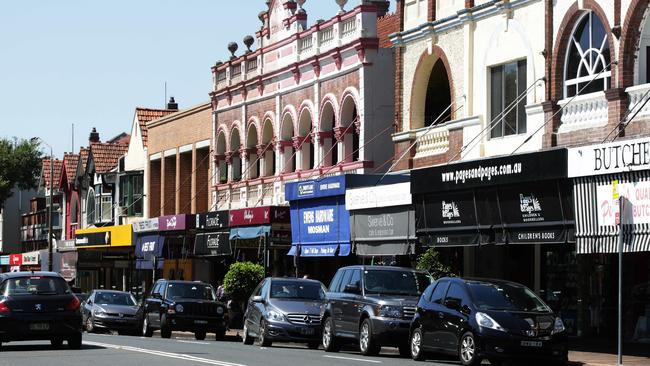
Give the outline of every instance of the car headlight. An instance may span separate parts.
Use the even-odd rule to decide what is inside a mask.
[[[216,311],[218,315],[223,315],[224,313],[224,308],[220,306],[218,306]]]
[[[395,306],[383,305],[378,308],[377,315],[381,317],[397,318],[401,318],[402,316],[402,311],[401,307],[397,306]]]
[[[176,312],[181,313],[184,311],[184,307],[180,304],[178,304],[175,306]]]
[[[480,312],[477,312],[475,316],[476,321],[481,328],[486,328],[505,332],[505,329],[498,324],[495,320],[488,315],[484,313]]]
[[[99,308],[95,308],[93,311],[93,315],[97,317],[103,317],[107,316],[107,314],[104,309]]]
[[[280,313],[276,311],[271,310],[267,312],[267,319],[273,321],[284,321],[284,316]]]
[[[565,331],[565,326],[561,318],[559,317],[558,316],[555,320],[554,327],[552,334],[557,334]]]

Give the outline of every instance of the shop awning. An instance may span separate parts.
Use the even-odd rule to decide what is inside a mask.
[[[346,256],[350,255],[351,247],[350,243],[341,243],[337,244],[306,245],[293,244],[291,248],[288,253],[289,256],[295,256],[297,252],[299,256],[304,257],[327,257],[342,256]]]
[[[271,225],[260,225],[262,226],[244,227],[238,227],[230,229],[229,240],[238,240],[253,239],[270,235],[271,229]]]
[[[576,245],[578,254],[605,253],[617,253],[619,244],[618,203],[613,197],[613,181],[618,179],[618,193],[625,198],[623,221],[623,252],[645,252],[650,251],[650,171],[641,171],[611,175],[586,177],[574,179],[574,185],[576,224]]]
[[[361,256],[391,255],[406,255],[415,253],[415,243],[417,239],[415,232],[415,213],[411,205],[400,205],[387,207],[353,210],[350,219],[350,231],[355,253]]]
[[[229,232],[224,231],[222,232],[198,233],[195,239],[195,245],[194,254],[198,256],[228,256],[232,254],[232,251],[229,238],[230,234]]]
[[[404,255],[415,254],[415,243],[393,242],[395,243],[355,243],[354,252],[359,256],[383,256]]]
[[[162,269],[164,264],[163,251],[165,237],[157,234],[148,235],[138,236],[136,240],[136,269],[153,269],[154,264],[153,263],[155,257],[156,265],[156,269]]]

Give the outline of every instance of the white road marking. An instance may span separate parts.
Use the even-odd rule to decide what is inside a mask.
[[[184,343],[194,344],[205,345],[210,345],[210,343],[206,342],[194,341],[184,340],[177,338],[176,337],[177,342]]]
[[[126,346],[87,341],[82,342],[87,345],[95,346],[114,349],[148,354],[163,357],[176,359],[200,363],[221,366],[246,366],[246,365],[227,362],[197,357],[185,354],[173,353],[166,352],[155,350]]]
[[[355,361],[371,363],[382,363],[382,361],[366,359],[356,358],[347,357],[337,356],[323,355],[323,357],[328,358],[346,360]]]

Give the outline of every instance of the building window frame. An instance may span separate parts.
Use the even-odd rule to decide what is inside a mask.
[[[523,96],[516,106],[511,107],[511,104],[517,100],[528,88],[527,81],[527,59],[524,58],[489,67],[488,76],[490,82],[489,89],[489,102],[491,127],[490,130],[490,139],[495,139],[525,134],[527,131],[527,117],[526,112],[527,96]],[[506,79],[514,72],[515,77],[514,84],[514,90],[508,88],[509,81]],[[503,110],[510,108],[509,112],[504,115]]]

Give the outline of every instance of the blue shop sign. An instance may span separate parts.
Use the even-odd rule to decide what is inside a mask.
[[[334,176],[321,179],[298,182],[287,183],[285,189],[285,198],[289,201],[315,198],[331,196],[345,195],[346,183],[346,176]]]
[[[349,213],[345,207],[345,195],[339,195],[331,197],[324,197],[319,199],[291,202],[291,222],[293,245],[289,255],[294,255],[299,248],[301,256],[345,256],[349,254],[350,240]]]
[[[10,263],[10,259],[9,261],[10,256],[6,255],[7,256],[0,256],[0,265],[7,265],[7,267]]]
[[[164,237],[157,234],[151,234],[137,237],[136,244],[136,269],[153,269],[153,263],[155,257],[157,269],[162,269],[164,262],[163,253],[164,241]]]

